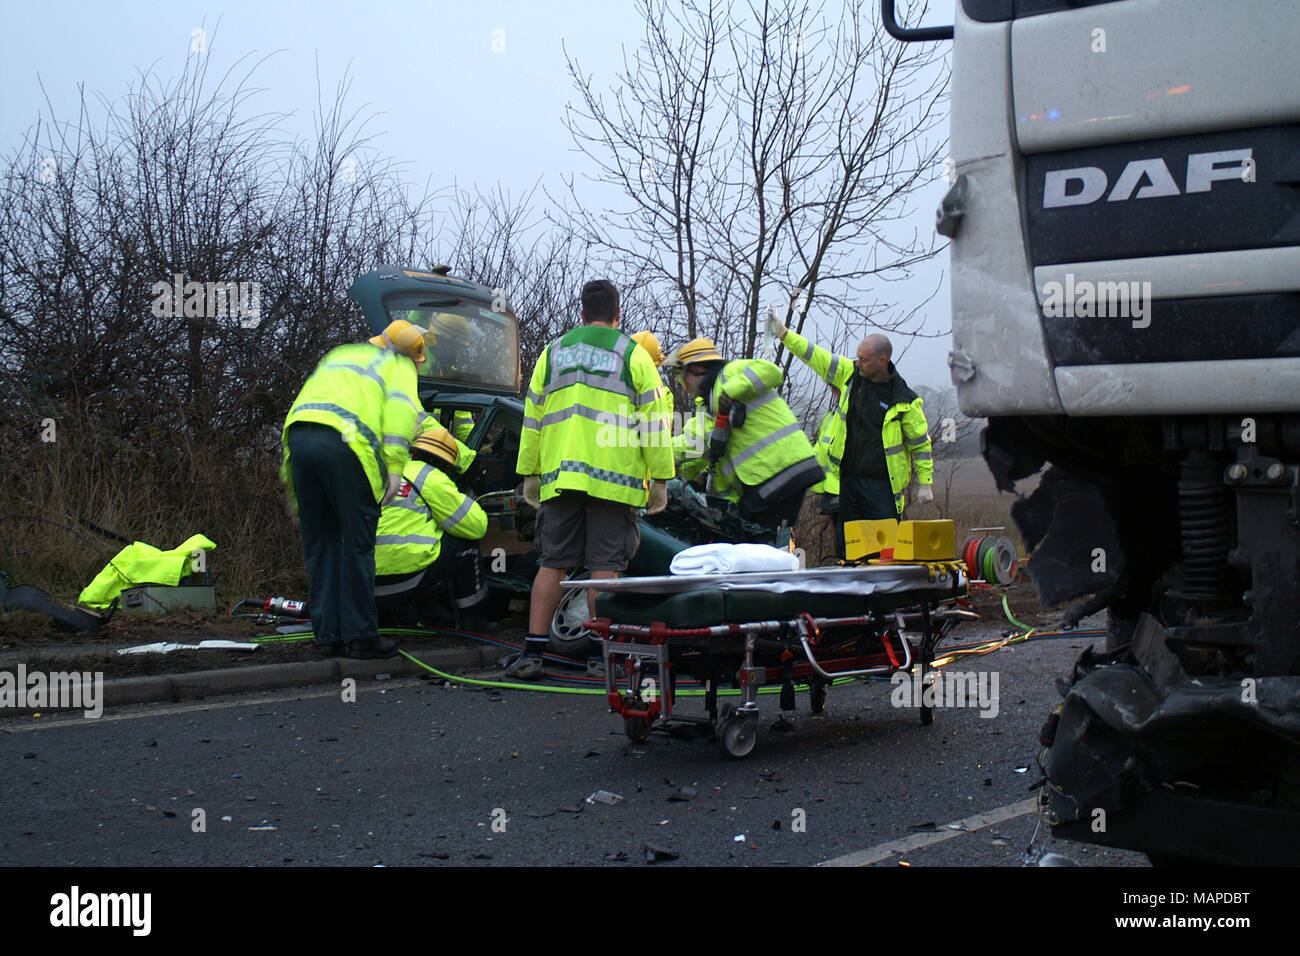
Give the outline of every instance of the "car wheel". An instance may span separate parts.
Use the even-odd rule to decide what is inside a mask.
[[[548,649],[550,653],[585,662],[591,649],[591,635],[583,626],[583,622],[589,617],[586,589],[565,589],[552,619],[550,630],[550,641]],[[570,573],[565,580],[586,580],[591,576],[584,568]]]

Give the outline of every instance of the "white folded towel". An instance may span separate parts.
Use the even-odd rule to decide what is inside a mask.
[[[716,543],[691,547],[677,554],[671,561],[670,569],[673,574],[688,575],[765,571],[793,571],[799,568],[798,559],[791,553],[765,544],[749,543],[736,544]]]

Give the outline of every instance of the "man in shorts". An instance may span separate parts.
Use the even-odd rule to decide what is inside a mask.
[[[527,393],[517,472],[524,477],[524,499],[539,511],[535,539],[540,568],[533,584],[524,652],[506,671],[514,679],[535,680],[543,676],[542,655],[549,641],[550,624],[562,595],[560,583],[573,567],[586,567],[594,579],[618,577],[639,545],[636,509],[644,507],[652,514],[665,509],[668,480],[674,476],[670,422],[671,400],[647,351],[618,329],[620,314],[618,291],[608,279],[588,282],[582,290],[582,325],[546,347],[535,366]],[[588,661],[588,674],[603,677],[603,659],[595,656]],[[588,591],[589,608],[594,616],[595,593]]]

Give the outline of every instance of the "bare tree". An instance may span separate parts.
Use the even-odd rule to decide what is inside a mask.
[[[327,348],[366,333],[359,309],[345,296],[350,282],[379,263],[423,257],[428,240],[417,228],[430,197],[410,198],[393,165],[368,147],[364,117],[345,108],[347,80],[318,112],[315,140],[296,142],[280,129],[280,117],[254,111],[253,63],[243,60],[223,76],[209,76],[209,57],[191,55],[177,78],[165,83],[145,72],[121,102],[83,101],[72,123],[44,115],[0,171],[0,387],[7,399],[0,411],[6,466],[0,474],[0,492],[59,523],[78,516],[157,543],[177,542],[199,528],[219,539],[229,569],[300,564],[297,542],[279,507],[280,432],[287,409],[302,382]],[[40,528],[10,525],[0,540],[0,563],[32,569]],[[82,553],[44,562],[46,579],[81,578],[104,558]]]
[[[681,336],[709,335],[729,355],[755,355],[764,301],[780,300],[797,329],[813,304],[848,326],[898,327],[907,321],[870,293],[873,281],[900,279],[936,249],[913,236],[899,240],[891,227],[911,190],[935,178],[943,140],[935,130],[947,80],[933,47],[896,44],[874,27],[874,4],[845,3],[832,12],[809,0],[780,0],[731,5],[709,0],[639,0],[646,31],[607,98],[573,58],[567,60],[580,100],[565,117],[574,142],[593,164],[595,185],[580,190],[571,178],[563,205],[575,231],[596,247],[640,270],[672,308],[673,325]],[[623,197],[613,206],[583,200],[608,193],[611,186]]]
[[[984,420],[968,418],[959,409],[954,388],[934,389],[919,385],[915,390],[922,399],[931,439],[934,475],[935,504],[940,515],[948,515],[951,509],[953,489],[959,472],[970,465],[982,466],[971,460],[977,456],[978,446],[974,440]]]

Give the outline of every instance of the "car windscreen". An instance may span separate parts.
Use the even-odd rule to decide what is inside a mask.
[[[425,331],[426,357],[419,370],[420,376],[447,382],[517,391],[519,383],[519,356],[517,323],[513,315],[491,309],[490,304],[468,299],[416,293],[392,295],[384,300],[389,321],[404,319]]]

